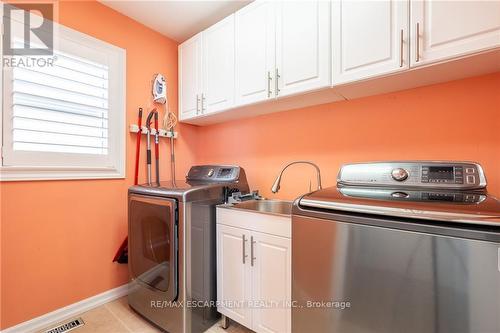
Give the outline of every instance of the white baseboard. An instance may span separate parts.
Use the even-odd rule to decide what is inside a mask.
[[[111,301],[115,300],[128,294],[128,284],[115,288],[94,296],[80,301],[54,311],[48,313],[30,320],[0,331],[0,333],[26,333],[38,331],[51,325],[69,319],[74,316],[75,316]]]

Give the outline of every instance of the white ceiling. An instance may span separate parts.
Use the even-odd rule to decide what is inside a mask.
[[[243,7],[251,1],[175,1],[166,0],[162,1],[138,0],[100,0],[103,4],[157,31],[166,36],[179,42],[182,42],[234,12]]]

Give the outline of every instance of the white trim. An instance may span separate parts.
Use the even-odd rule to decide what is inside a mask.
[[[128,284],[115,288],[94,296],[72,304],[54,311],[48,313],[4,330],[0,333],[26,333],[38,331],[51,325],[81,314],[94,308],[122,297],[128,295]]]
[[[95,179],[124,179],[125,177],[123,173],[113,168],[93,168],[77,167],[73,168],[69,167],[0,167],[0,182],[9,181],[24,181],[47,180]]]

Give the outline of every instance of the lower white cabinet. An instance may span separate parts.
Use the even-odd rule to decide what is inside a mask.
[[[251,309],[245,306],[240,306],[240,304],[229,304],[229,302],[249,302],[252,298],[252,273],[250,265],[248,263],[248,246],[249,234],[248,230],[240,229],[218,224],[217,231],[217,298],[220,302],[224,301],[223,305],[218,307],[219,312],[248,327],[252,326],[252,316]]]
[[[266,234],[257,232],[252,232],[250,236],[250,243],[253,248],[254,261],[252,268],[252,289],[253,299],[259,303],[270,305],[253,311],[252,325],[252,329],[257,332],[291,332],[291,314],[290,310],[291,290],[291,239]]]
[[[217,235],[217,289],[218,311],[222,314],[257,332],[269,332],[282,333],[291,332],[291,239],[286,237],[266,233],[227,225],[219,223],[225,221],[226,215],[221,218],[218,210]],[[258,212],[254,218],[260,218]]]

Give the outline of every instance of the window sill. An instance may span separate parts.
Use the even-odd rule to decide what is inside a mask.
[[[76,168],[62,167],[0,167],[0,181],[25,181],[48,180],[68,180],[103,179],[124,179],[125,177],[124,170],[120,170],[115,168],[84,168],[80,167]]]

